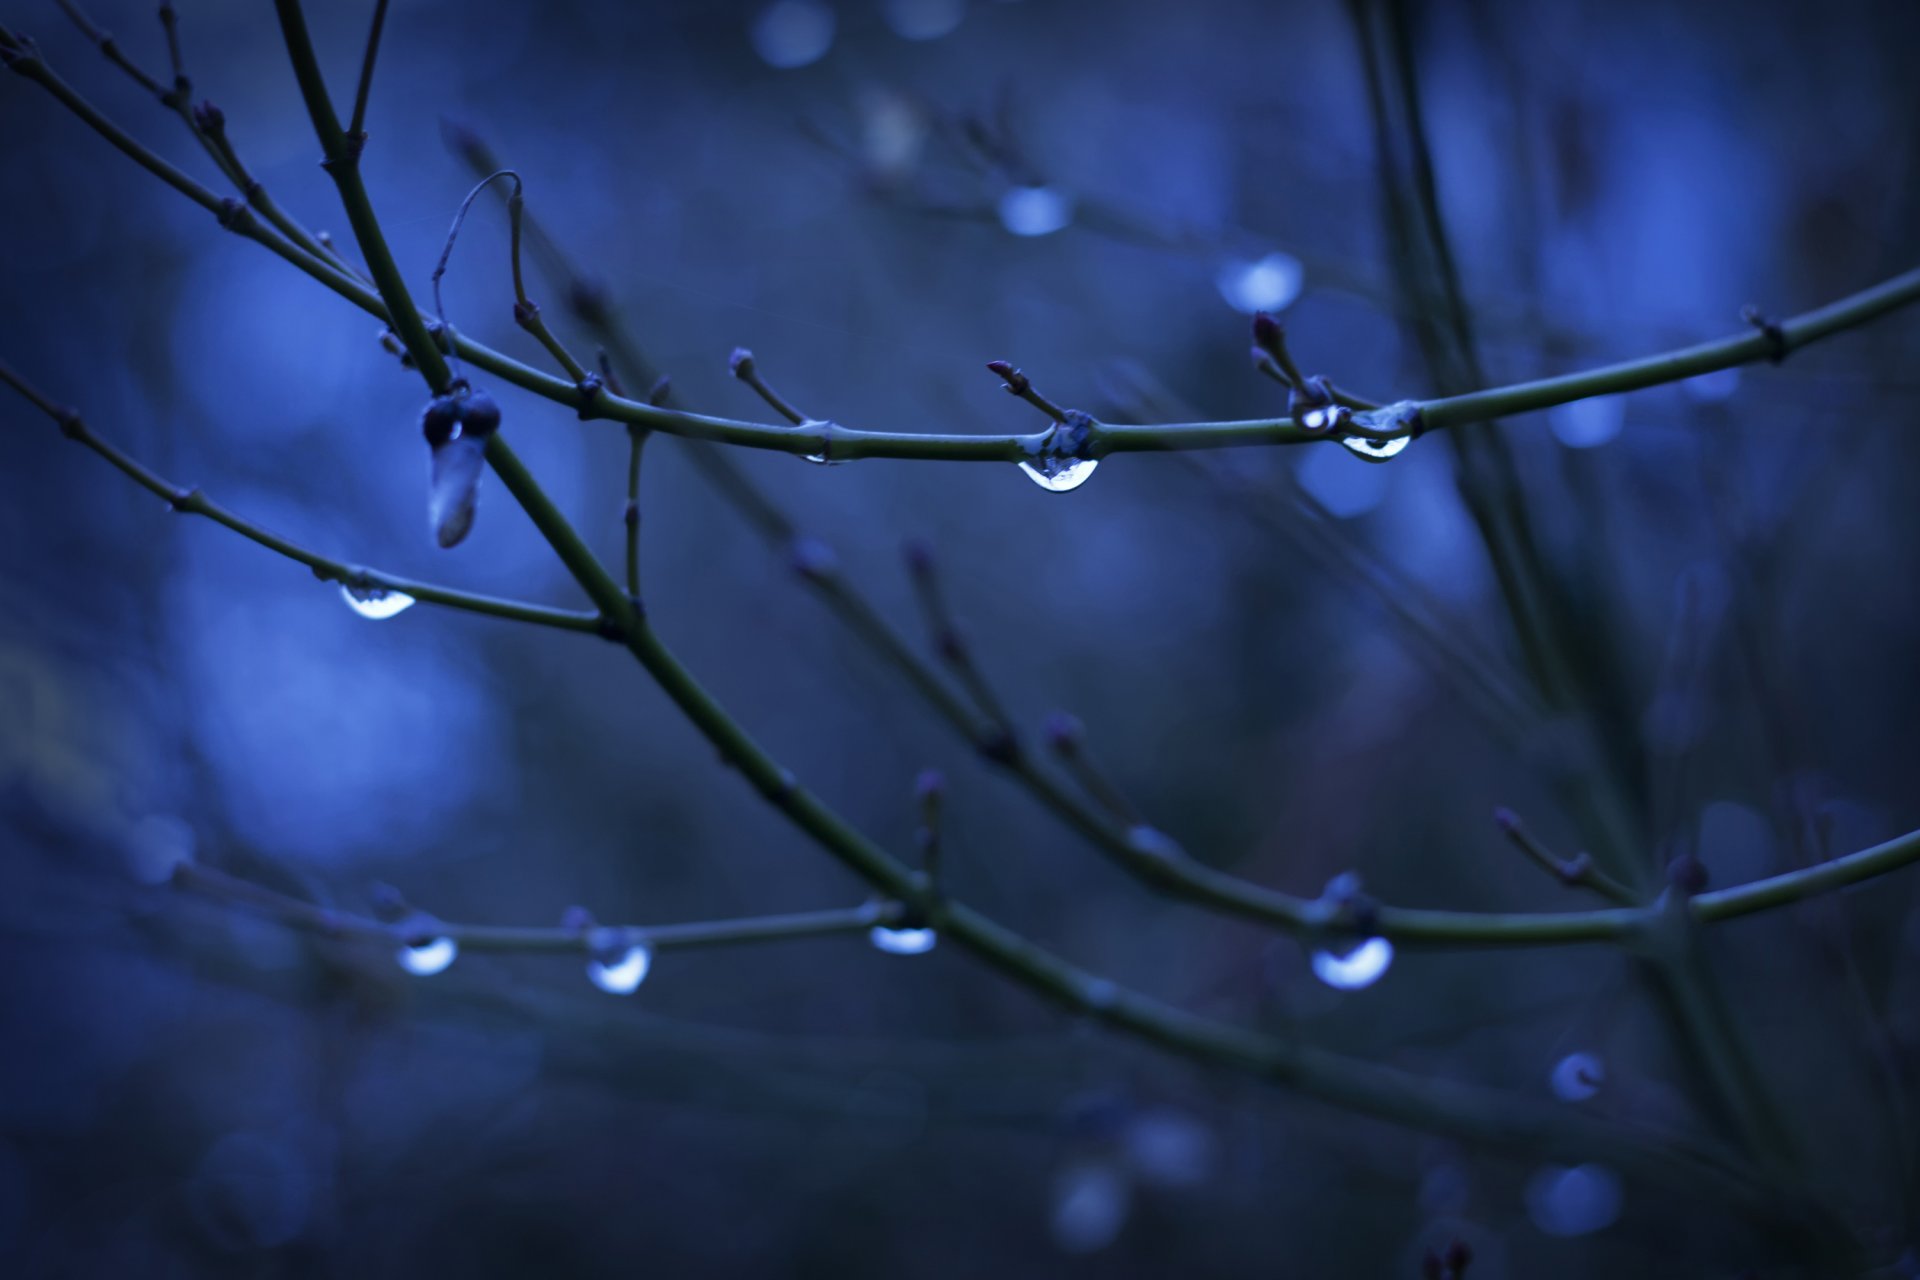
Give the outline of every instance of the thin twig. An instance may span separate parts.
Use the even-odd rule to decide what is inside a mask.
[[[365,48],[347,135],[357,148],[363,148],[366,139],[365,119],[389,0],[376,0]]]

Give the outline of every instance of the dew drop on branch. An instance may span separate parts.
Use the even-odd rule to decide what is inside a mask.
[[[1552,1071],[1550,1081],[1554,1096],[1567,1101],[1583,1101],[1596,1096],[1605,1079],[1604,1063],[1595,1055],[1585,1052],[1576,1052],[1561,1058]]]
[[[1097,460],[1069,458],[1044,458],[1033,461],[1023,461],[1018,465],[1037,485],[1051,492],[1067,492],[1084,484],[1098,466]]]
[[[1405,450],[1411,442],[1412,436],[1400,436],[1382,440],[1354,435],[1341,437],[1340,442],[1354,455],[1370,462],[1385,462],[1397,456]]]
[[[374,620],[384,620],[394,617],[416,603],[414,598],[402,592],[376,587],[363,587],[341,584],[341,594],[349,608],[361,617]]]
[[[607,993],[617,995],[631,995],[647,977],[652,964],[652,949],[644,944],[633,944],[624,949],[596,955],[587,965],[587,975],[594,986]]]
[[[897,955],[916,955],[928,952],[935,946],[937,939],[936,931],[931,928],[891,928],[876,925],[869,933],[870,943],[879,951]]]
[[[430,976],[446,970],[457,958],[458,945],[451,937],[441,936],[413,945],[402,946],[396,954],[400,966],[409,973],[418,976]]]
[[[997,210],[1000,221],[1008,232],[1020,237],[1037,237],[1052,234],[1066,227],[1072,221],[1073,211],[1071,198],[1053,188],[1044,186],[1016,186],[1007,190],[998,201]]]
[[[1619,1179],[1610,1169],[1596,1163],[1568,1167],[1545,1165],[1530,1178],[1525,1193],[1527,1211],[1535,1226],[1546,1235],[1569,1237],[1585,1235],[1605,1229],[1616,1221],[1622,1209],[1623,1193]]]
[[[1343,954],[1325,950],[1314,951],[1311,963],[1315,976],[1326,985],[1341,990],[1363,989],[1378,981],[1388,970],[1393,960],[1394,950],[1391,942],[1381,937],[1371,937]]]

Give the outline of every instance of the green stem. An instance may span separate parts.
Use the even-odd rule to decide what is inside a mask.
[[[1487,412],[1520,413],[1599,395],[1628,391],[1768,359],[1775,349],[1766,337],[1745,333],[1585,373],[1416,403],[1426,430],[1457,426]],[[675,436],[803,456],[818,454],[825,443],[825,430],[758,423],[654,406],[560,379],[455,332],[445,336],[461,359],[516,386],[590,417],[637,425]],[[1286,417],[1229,421],[1126,425],[1097,424],[1090,454],[1226,449],[1324,442],[1325,437],[1300,430]],[[1002,463],[1024,461],[1043,445],[1048,433],[974,434],[862,430],[835,424],[831,438],[835,459],[883,458]],[[20,38],[0,27],[0,53],[136,162],[217,215],[221,199],[124,133],[54,75]],[[265,233],[237,226],[232,228],[264,245],[347,300],[394,326],[416,362],[431,373],[445,364],[417,315],[390,317],[379,295],[326,259]],[[1920,301],[1920,268],[1779,324],[1789,349],[1797,349]],[[1496,411],[1474,406],[1473,398],[1511,394],[1517,399]],[[389,254],[374,283],[400,283]],[[330,169],[343,191],[360,185],[356,173],[344,178],[336,166]],[[349,220],[372,212],[362,198],[349,204]],[[324,91],[315,69],[301,81]],[[343,137],[336,119],[332,134]]]
[[[358,588],[404,593],[418,601],[519,622],[524,622],[575,632],[597,634],[603,627],[596,613],[564,610],[477,594],[407,578],[324,556],[255,524],[210,499],[198,489],[179,487],[96,434],[77,414],[52,402],[5,363],[0,361],[0,379],[58,423],[65,435],[88,448],[181,514],[200,515],[261,546],[309,568],[316,578]]]

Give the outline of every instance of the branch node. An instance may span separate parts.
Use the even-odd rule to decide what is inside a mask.
[[[599,374],[589,373],[576,384],[576,390],[580,397],[580,402],[577,411],[580,420],[586,421],[600,416],[596,408],[606,389],[605,379]]]
[[[1769,349],[1768,361],[1776,366],[1781,365],[1791,350],[1787,336],[1779,323],[1767,317],[1757,305],[1749,304],[1742,308],[1740,315],[1743,321],[1754,328],[1766,339]]]

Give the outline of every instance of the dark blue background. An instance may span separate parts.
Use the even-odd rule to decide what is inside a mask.
[[[665,956],[632,1000],[591,990],[574,960],[469,955],[436,979],[137,883],[177,849],[290,891],[363,907],[375,879],[447,918],[536,925],[581,902],[605,919],[663,922],[852,904],[864,890],[752,797],[616,647],[424,607],[368,624],[297,566],[164,508],[7,397],[0,458],[0,1272],[30,1275],[354,1274],[1411,1275],[1421,1245],[1463,1233],[1479,1248],[1473,1278],[1690,1274],[1741,1259],[1739,1226],[1630,1187],[1619,1226],[1557,1241],[1528,1222],[1525,1168],[1350,1118],[1072,1026],[950,949],[903,961],[848,940]],[[690,408],[766,417],[725,368],[738,343],[808,412],[860,427],[1032,431],[1040,422],[979,366],[1008,357],[1057,400],[1120,418],[1142,387],[1205,418],[1279,413],[1219,277],[1275,251],[1304,262],[1304,292],[1284,313],[1302,363],[1372,395],[1423,395],[1426,375],[1392,294],[1358,52],[1341,4],[975,3],[938,39],[903,38],[930,6],[828,0],[838,20],[823,58],[778,70],[755,51],[755,5],[400,3],[389,18],[363,168],[397,256],[421,291],[470,175],[440,142],[443,117],[477,128],[525,179],[530,208],[601,279]],[[1109,460],[1082,490],[1052,497],[1004,466],[742,459],[904,627],[914,626],[900,544],[930,538],[980,659],[1024,721],[1070,707],[1138,806],[1204,860],[1305,895],[1349,867],[1389,901],[1492,909],[1575,905],[1499,842],[1486,815],[1506,803],[1567,845],[1537,757],[1500,748],[1351,578],[1272,532],[1296,516],[1284,473],[1344,513],[1341,532],[1425,585],[1460,632],[1504,656],[1512,640],[1443,448],[1425,440],[1384,468],[1321,449]],[[1912,5],[1477,2],[1425,13],[1418,46],[1441,190],[1494,378],[1513,381],[1729,332],[1743,303],[1796,312],[1913,265],[1920,242]],[[1596,417],[1535,415],[1505,425],[1564,571],[1598,548],[1616,643],[1648,738],[1661,847],[1697,849],[1720,885],[1793,865],[1786,816],[1819,812],[1836,853],[1916,823],[1915,319],[1905,314],[1729,381],[1659,390]],[[647,604],[664,638],[808,785],[892,848],[907,847],[917,770],[949,772],[948,851],[956,890],[1116,979],[1216,1015],[1308,1033],[1367,1058],[1542,1094],[1553,1061],[1574,1048],[1605,1054],[1616,1115],[1676,1116],[1679,1077],[1621,960],[1598,951],[1404,956],[1378,987],[1341,998],[1314,984],[1298,945],[1152,898],[954,742],[661,440],[645,472]],[[471,540],[441,553],[426,530],[420,382],[379,349],[374,323],[136,170],[26,81],[0,81],[0,355],[160,471],[331,555],[487,592],[580,604],[562,569],[492,481]],[[1894,1176],[1873,1053],[1913,1080],[1916,935],[1912,877],[1718,932],[1716,958],[1779,1090],[1865,1223],[1890,1226]],[[259,4],[182,3],[188,63],[258,176],[295,215],[348,239],[269,14]],[[605,555],[619,551],[624,433],[497,387],[512,442]],[[1060,1187],[1146,1116],[1188,1144],[1186,1174],[1138,1180],[1118,1239],[1086,1259],[1060,1249]],[[131,131],[212,182],[190,139],[45,5],[0,14]],[[531,363],[542,355],[511,323],[501,211],[479,203],[446,283],[450,320]],[[954,122],[971,113],[1007,122],[1037,180],[1073,196],[1071,226],[1014,237],[993,216],[1006,176],[964,164]],[[352,85],[367,7],[312,4],[310,18],[337,95]],[[165,56],[148,4],[98,2],[93,15],[153,70]]]

